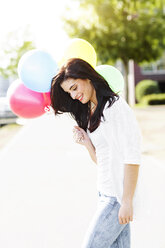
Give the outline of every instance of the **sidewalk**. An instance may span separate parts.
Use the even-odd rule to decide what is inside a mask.
[[[92,162],[86,149],[82,146],[75,143],[72,137],[72,127],[77,124],[67,115],[64,114],[56,118],[52,115],[46,115],[29,121],[19,132],[5,149],[0,154],[0,197],[1,201],[0,208],[0,247],[7,248],[63,248],[68,246],[74,248],[80,247],[86,230],[91,219],[96,209],[97,200],[96,181],[97,176],[96,165]],[[162,194],[165,187],[165,170],[163,153],[160,160],[154,155],[152,157],[152,150],[146,136],[143,150],[142,163],[140,171],[140,181],[145,188],[139,187],[144,205],[144,211],[141,212],[141,218],[131,223],[132,231],[132,248],[146,247],[155,248],[165,248],[164,224],[165,216],[164,212],[165,206],[165,200]],[[135,110],[139,122],[144,133],[151,128],[158,128],[155,126],[146,128],[147,118],[147,113],[150,119],[153,115],[145,111]],[[163,125],[161,118],[162,129],[165,125],[165,121]],[[163,118],[162,112],[160,111],[160,117]],[[144,124],[144,117],[146,117],[146,121]],[[154,131],[149,137],[153,136]],[[156,118],[156,123],[159,123]]]
[[[4,150],[0,155],[0,197],[1,201],[0,208],[0,247],[7,248],[38,248],[42,247],[47,248],[52,248],[56,247],[60,248],[67,247],[69,243],[71,247],[75,248],[80,246],[87,226],[95,210],[96,198],[97,198],[95,186],[96,174],[96,168],[89,156],[85,148],[75,143],[72,138],[72,129],[75,123],[65,115],[61,116],[55,120],[53,116],[46,115],[37,119],[30,121],[21,129],[19,133]]]
[[[149,106],[143,109],[134,109],[136,114],[137,119],[141,128],[143,137],[142,162],[140,173],[141,173],[140,178],[141,186],[140,190],[144,204],[144,209],[141,209],[141,220],[137,220],[131,223],[132,229],[132,248],[147,247],[153,248],[156,247],[161,248],[165,247],[164,225],[165,217],[165,200],[164,196],[165,182],[165,140],[165,105],[160,106]]]

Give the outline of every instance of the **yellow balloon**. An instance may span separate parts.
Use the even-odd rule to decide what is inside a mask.
[[[61,67],[68,59],[73,58],[79,58],[84,60],[90,64],[91,66],[95,67],[97,62],[97,56],[95,50],[91,44],[87,41],[83,39],[77,38],[75,38],[71,40],[66,47],[66,48],[64,51],[64,53],[61,59],[58,63],[59,67]]]

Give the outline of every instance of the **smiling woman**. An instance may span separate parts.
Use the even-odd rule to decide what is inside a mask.
[[[51,98],[52,106],[56,114],[60,114],[62,112],[69,112],[79,125],[82,128],[86,131],[89,120],[90,120],[90,125],[89,130],[92,132],[99,126],[100,120],[104,106],[108,99],[110,98],[110,104],[112,104],[115,100],[114,96],[118,96],[111,89],[108,84],[103,77],[98,74],[90,64],[83,60],[74,58],[76,59],[71,59],[65,64],[61,68],[58,74],[52,79],[51,92]],[[93,110],[95,109],[94,113],[91,112],[91,108]]]
[[[93,85],[89,79],[76,79],[68,78],[68,79],[63,82],[62,82],[61,86],[65,92],[68,92],[72,98],[72,99],[76,99],[83,103],[85,103],[90,100],[92,102],[96,105],[97,105],[97,100]]]
[[[73,128],[75,141],[79,144],[84,145],[87,149],[92,159],[97,165],[98,170],[97,185],[99,201],[97,210],[91,222],[83,243],[82,248],[106,248],[115,247],[130,248],[130,227],[129,222],[133,220],[133,198],[135,190],[140,162],[140,155],[141,151],[140,147],[141,135],[136,119],[132,110],[124,99],[112,91],[106,80],[88,63],[82,59],[74,58],[67,61],[60,69],[57,75],[52,79],[51,88],[51,104],[54,111],[55,115],[67,112],[75,119],[78,125]]]
[[[69,93],[72,98],[72,99],[76,99],[83,103],[88,99],[90,108],[90,117],[93,114],[97,106],[97,102],[96,93],[92,84],[90,80],[86,79],[66,79],[61,85],[61,86],[64,90],[64,91]],[[67,91],[67,88],[69,88],[69,91]],[[90,98],[90,102],[89,100]]]

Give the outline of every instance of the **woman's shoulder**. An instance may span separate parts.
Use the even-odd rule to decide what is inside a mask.
[[[117,116],[121,114],[127,114],[128,112],[132,112],[132,109],[131,108],[124,98],[120,94],[117,98],[116,96],[115,99],[114,103],[110,106],[109,105],[109,101],[106,102],[103,113],[105,117],[109,118],[108,117],[117,115]]]
[[[123,104],[127,104],[125,100],[122,96],[118,95],[118,97],[115,96],[115,100],[111,106],[109,106],[109,100],[107,101],[104,108],[104,112],[108,110],[110,110],[118,108],[118,106],[122,105]]]

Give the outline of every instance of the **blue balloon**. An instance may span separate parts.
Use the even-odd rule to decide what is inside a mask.
[[[48,92],[50,91],[51,83],[52,78],[56,75],[58,67],[57,63],[56,62],[52,56],[47,52],[42,50],[37,49],[33,49],[25,53],[21,58],[18,64],[18,74],[20,78],[26,87],[34,91],[39,92]]]

